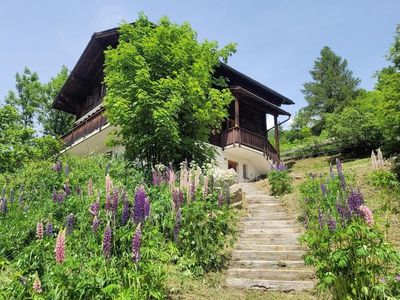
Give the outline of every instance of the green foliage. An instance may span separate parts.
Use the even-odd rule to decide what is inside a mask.
[[[370,178],[370,183],[374,186],[384,188],[389,190],[394,189],[396,189],[400,187],[400,183],[397,179],[395,174],[389,171],[383,170],[376,170],[371,173]]]
[[[389,53],[388,58],[399,71],[400,69],[400,24],[398,24],[396,28],[395,36],[394,37],[394,41],[389,50]]]
[[[4,196],[7,200],[8,212],[4,213],[0,212],[0,276],[0,298],[11,299],[28,299],[41,297],[49,299],[164,299],[167,295],[165,280],[167,275],[166,271],[168,264],[176,263],[189,273],[198,275],[213,270],[221,268],[225,259],[223,251],[226,240],[225,234],[232,232],[231,225],[232,214],[226,206],[218,208],[216,195],[211,194],[205,199],[198,189],[196,202],[187,202],[182,208],[182,222],[179,243],[174,243],[173,236],[175,220],[170,187],[165,182],[158,186],[147,186],[143,179],[143,174],[129,163],[119,158],[108,159],[99,156],[82,159],[67,157],[62,160],[62,171],[56,172],[51,161],[30,162],[16,174],[10,173],[0,174],[0,187],[4,189]],[[151,203],[150,214],[141,227],[142,234],[141,261],[135,264],[132,260],[132,238],[137,226],[130,218],[126,225],[121,225],[122,205],[121,197],[115,216],[105,211],[105,175],[108,171],[112,179],[114,188],[126,190],[131,207],[137,186],[144,184]],[[74,228],[71,234],[66,236],[66,260],[61,264],[56,263],[54,253],[57,232],[66,226],[66,216],[72,213],[75,218]],[[103,254],[103,233],[108,223],[112,226],[111,259],[106,259]],[[98,196],[100,200],[100,212],[98,216],[101,222],[97,233],[92,230],[93,215],[88,211],[90,206]],[[36,225],[40,220],[45,226],[50,220],[54,227],[54,233],[50,236],[45,234],[42,240],[36,238]],[[71,192],[60,205],[52,199],[52,191],[61,191],[68,182]],[[43,292],[37,295],[32,287],[36,273],[40,279]],[[92,178],[94,195],[89,195],[88,183]],[[66,167],[67,163],[69,172],[67,176]]]
[[[349,197],[349,188],[345,189],[341,188],[341,180],[332,173],[326,180],[322,178],[311,178],[301,185],[301,204],[304,213],[303,218],[306,225],[306,233],[302,236],[302,240],[308,247],[308,252],[305,258],[305,263],[315,266],[318,279],[318,287],[323,290],[330,289],[334,299],[397,299],[400,294],[400,284],[397,277],[400,267],[400,255],[392,246],[385,241],[383,233],[364,215],[360,211],[349,211],[352,202]],[[338,207],[345,209],[343,213]]]
[[[292,179],[290,176],[288,171],[286,170],[281,171],[277,170],[273,170],[267,173],[267,175],[270,186],[271,194],[274,195],[280,196],[291,192],[292,190]]]
[[[165,17],[155,24],[151,23],[142,13],[134,25],[122,24],[119,30],[119,45],[114,49],[110,49],[105,52],[105,83],[108,90],[104,100],[109,121],[120,128],[121,143],[125,146],[126,156],[132,160],[138,159],[153,164],[160,162],[167,164],[171,161],[182,161],[184,157],[202,163],[212,156],[212,151],[206,144],[212,129],[219,129],[222,120],[226,117],[228,104],[233,100],[224,78],[214,78],[213,73],[221,60],[226,61],[231,54],[235,52],[235,47],[232,43],[223,48],[219,48],[217,42],[198,42],[196,32],[186,23],[179,25],[172,23]]]
[[[309,125],[313,126],[316,134],[319,134],[325,126],[324,121],[325,117],[325,113],[331,113],[335,111],[339,111],[345,107],[350,101],[356,97],[358,90],[359,79],[354,77],[352,71],[348,69],[348,65],[347,61],[334,53],[330,48],[325,46],[320,53],[321,56],[315,61],[313,70],[310,71],[313,81],[305,83],[302,91],[308,104],[305,110],[310,119]]]

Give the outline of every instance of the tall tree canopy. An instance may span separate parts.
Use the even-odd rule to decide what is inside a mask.
[[[42,85],[42,89],[41,94],[42,98],[41,107],[39,118],[39,121],[43,127],[44,134],[51,135],[55,137],[59,137],[68,132],[73,126],[74,120],[74,116],[65,112],[53,109],[52,104],[57,95],[61,89],[67,78],[69,73],[67,68],[63,66],[58,74],[47,83]]]
[[[182,158],[193,159],[202,162],[211,156],[207,143],[211,130],[220,128],[221,121],[227,116],[227,107],[233,98],[227,86],[224,78],[217,78],[212,75],[221,60],[226,61],[231,54],[235,52],[235,44],[230,44],[220,49],[217,42],[198,42],[196,33],[187,22],[181,25],[172,23],[165,16],[156,25],[149,21],[142,13],[134,25],[124,24],[119,29],[119,45],[114,49],[110,49],[105,52],[105,81],[107,92],[104,102],[109,121],[120,128],[120,141],[125,147],[127,157],[154,164],[159,162],[166,163],[172,161],[179,162]]]
[[[320,57],[315,60],[313,70],[310,71],[313,81],[305,83],[302,91],[308,104],[304,109],[306,113],[302,115],[309,117],[308,123],[314,127],[317,134],[325,127],[325,114],[341,110],[353,99],[357,96],[360,80],[353,76],[353,72],[349,70],[347,60],[342,58],[334,53],[330,48],[325,46],[320,53]]]

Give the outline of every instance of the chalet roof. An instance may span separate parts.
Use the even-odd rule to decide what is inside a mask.
[[[104,58],[104,50],[108,47],[115,47],[118,43],[118,28],[111,29],[94,33],[70,74],[53,103],[54,108],[76,115],[80,102],[84,101],[88,92],[95,86],[97,79],[102,77]],[[216,76],[223,76],[227,78],[230,87],[241,87],[252,94],[273,104],[274,107],[278,107],[284,104],[294,104],[293,101],[268,87],[238,71],[222,62],[216,71]]]

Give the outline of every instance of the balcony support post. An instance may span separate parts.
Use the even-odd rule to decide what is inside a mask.
[[[278,155],[278,157],[280,156],[279,141],[279,132],[278,121],[278,117],[276,114],[274,117],[274,131],[275,145],[275,149]]]

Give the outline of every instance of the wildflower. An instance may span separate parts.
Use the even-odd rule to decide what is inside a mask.
[[[134,263],[138,263],[140,260],[140,256],[141,238],[142,237],[141,230],[141,224],[139,223],[134,234],[132,241],[132,253],[133,261]]]
[[[59,204],[60,202],[60,204],[64,202],[65,198],[65,193],[61,192],[59,193],[58,194],[58,198],[57,200]]]
[[[65,229],[59,232],[56,240],[55,251],[54,249],[55,254],[55,258],[57,263],[63,263],[65,259],[65,244],[66,240],[65,235]]]
[[[223,204],[224,200],[224,197],[221,191],[218,196],[218,207],[221,208]]]
[[[74,224],[75,222],[75,218],[73,214],[72,213],[70,214],[66,217],[66,231],[67,235],[70,235],[72,233]]]
[[[207,175],[206,174],[204,180],[203,193],[203,197],[206,198],[208,194],[208,188],[209,190],[208,184],[209,179]]]
[[[58,193],[54,190],[53,189],[52,198],[54,202],[58,202]]]
[[[149,217],[150,211],[150,201],[149,197],[146,197],[144,202],[143,215],[143,220],[147,219]]]
[[[111,196],[107,194],[106,196],[105,209],[106,211],[110,211],[112,207],[111,198]]]
[[[81,195],[81,188],[78,186],[76,186],[75,189],[76,194]]]
[[[152,172],[152,181],[153,185],[157,186],[160,185],[161,181],[159,172],[155,169],[153,169]]]
[[[178,209],[177,213],[176,214],[174,229],[174,240],[177,244],[179,240],[179,235],[181,223],[182,214],[181,209]]]
[[[43,235],[44,231],[43,224],[41,221],[39,221],[36,226],[36,236],[38,240],[42,240],[43,239]]]
[[[37,293],[39,294],[42,293],[41,282],[39,278],[38,274],[36,274],[33,284],[33,290]]]
[[[99,218],[98,219],[97,215],[95,215],[92,222],[92,230],[95,234],[96,233],[101,222]]]
[[[339,204],[337,204],[337,210],[342,222],[342,224],[346,224],[349,219],[351,218],[351,213],[348,208],[347,206],[343,206]]]
[[[105,258],[110,258],[111,256],[112,238],[112,230],[109,224],[107,226],[104,233],[103,240],[103,251]]]
[[[324,216],[323,212],[319,210],[318,215],[318,221],[320,229],[323,229],[324,225]]]
[[[54,228],[52,223],[50,222],[52,221],[48,221],[46,225],[46,227],[45,231],[46,235],[51,236],[53,235],[53,232]]]
[[[372,212],[366,205],[361,205],[358,209],[358,210],[363,218],[364,218],[365,222],[370,226],[372,226],[374,222],[374,220]]]
[[[327,189],[325,184],[321,183],[321,185],[320,185],[323,196],[324,197],[326,197],[327,193]]]
[[[53,166],[53,170],[57,172],[59,174],[61,173],[62,169],[62,165],[61,161],[57,161]]]
[[[91,204],[89,210],[90,213],[94,216],[98,215],[100,208],[100,202],[97,200]]]
[[[70,169],[68,163],[66,163],[65,168],[65,173],[67,177],[69,174]]]
[[[64,191],[66,196],[70,195],[71,194],[71,190],[69,185],[68,178],[66,182],[64,185]]]
[[[8,212],[7,199],[4,197],[0,199],[0,212],[4,214],[6,214]]]
[[[168,182],[170,186],[170,188],[173,188],[174,184],[175,186],[176,177],[175,173],[172,168],[172,165],[171,165],[168,171]]]
[[[172,192],[173,207],[175,211],[176,210],[177,210],[182,206],[184,197],[182,192],[179,188],[175,188]]]
[[[112,199],[113,200],[111,206],[114,216],[117,210],[119,201],[119,196],[118,191],[119,190],[115,189],[113,190]]]
[[[195,186],[194,184],[190,184],[190,192],[192,200],[192,201],[196,201]]]
[[[126,196],[126,192],[124,190],[123,195],[123,205],[121,219],[121,223],[123,226],[127,224],[129,217],[130,207],[129,202]]]
[[[287,170],[287,169],[286,165],[282,163],[279,163],[274,166],[274,167],[276,171],[283,171]]]
[[[328,218],[327,224],[329,231],[334,231],[336,228],[336,220],[332,218],[330,218],[329,220]]]
[[[395,280],[399,282],[400,280],[400,274],[396,276],[395,275]]]
[[[336,160],[336,164],[338,175],[340,181],[340,185],[342,190],[345,191],[346,187],[345,177],[343,173],[342,165],[341,161],[337,158]]]
[[[351,213],[351,214],[358,213],[358,210],[359,208],[364,202],[362,194],[360,192],[352,191],[351,192],[348,198],[348,206]]]
[[[137,190],[135,195],[133,219],[135,223],[139,223],[144,221],[147,216],[147,210],[150,207],[146,207],[150,204],[146,201],[147,196],[143,186],[140,186]]]
[[[88,192],[88,196],[92,196],[93,194],[93,183],[92,178],[90,178],[87,185]]]
[[[105,186],[106,191],[106,195],[110,195],[110,193],[113,187],[113,184],[110,176],[107,172]]]

